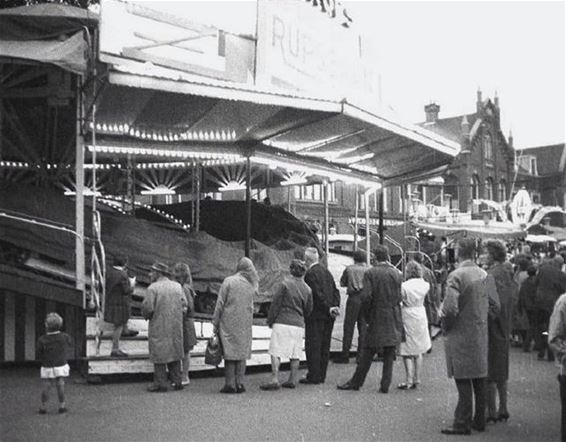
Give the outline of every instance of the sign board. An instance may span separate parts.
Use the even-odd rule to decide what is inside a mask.
[[[528,191],[524,189],[520,189],[514,197],[510,205],[512,218],[512,222],[517,226],[525,225],[528,223],[533,208],[531,199]]]
[[[350,27],[345,27],[343,17],[338,14],[331,15],[320,9],[320,2],[313,2],[297,0],[258,0],[257,64],[256,83],[260,86],[307,92],[319,96],[345,98],[360,96],[377,95],[378,84],[364,60],[362,52],[362,41],[360,35]]]
[[[147,7],[148,3],[139,1],[101,0],[100,37],[100,52],[102,61],[112,61],[112,56],[135,60],[206,77],[242,83],[253,84],[255,42],[252,38],[225,31],[207,22],[202,23],[197,20],[199,16],[199,2],[182,2],[174,11],[170,2],[151,2],[151,7]]]

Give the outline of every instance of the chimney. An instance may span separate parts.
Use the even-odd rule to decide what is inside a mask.
[[[497,92],[498,91],[495,91],[494,98],[494,104],[497,109],[499,109],[499,98]]]
[[[461,122],[461,149],[462,153],[470,153],[470,126],[466,115],[464,115]]]
[[[513,137],[512,132],[510,129],[508,139],[508,143],[509,147],[513,148]]]
[[[482,107],[482,93],[480,89],[478,87],[477,94],[477,99],[476,108],[478,113],[481,111]]]
[[[424,107],[426,118],[426,122],[429,123],[433,123],[437,121],[440,108],[440,106],[435,103],[430,103]]]

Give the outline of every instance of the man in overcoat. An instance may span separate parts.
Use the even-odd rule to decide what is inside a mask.
[[[183,389],[181,374],[181,361],[184,357],[183,340],[183,309],[186,304],[186,299],[181,285],[169,278],[171,274],[167,265],[157,262],[152,265],[150,273],[151,284],[144,299],[142,306],[142,315],[150,321],[148,330],[150,359],[154,364],[154,382],[147,390],[151,392],[163,392],[168,390],[167,370],[168,370],[175,390]]]
[[[449,274],[446,285],[446,293],[441,312],[442,327],[445,335],[445,348],[448,377],[454,377],[458,393],[458,401],[455,412],[453,425],[441,431],[445,434],[470,434],[472,428],[481,431],[485,431],[486,385],[485,379],[488,373],[488,313],[491,301],[493,313],[499,312],[499,302],[493,277],[489,277],[485,271],[475,264],[476,244],[474,239],[464,238],[458,242],[457,250],[459,266]],[[472,420],[473,406],[474,395],[475,397],[475,412]]]
[[[535,281],[537,287],[535,299],[536,305],[536,323],[535,346],[538,351],[538,359],[543,360],[546,354],[548,361],[554,360],[554,353],[548,348],[547,339],[543,333],[548,330],[549,320],[553,310],[555,303],[559,296],[566,292],[566,274],[561,271],[562,263],[554,258],[547,258],[540,267],[537,274]]]
[[[402,273],[389,263],[389,252],[386,246],[378,245],[373,253],[377,264],[365,272],[363,280],[362,298],[363,306],[368,324],[367,330],[359,362],[351,379],[347,382],[336,387],[342,390],[358,390],[363,384],[370,368],[375,354],[382,349],[383,353],[383,364],[381,382],[379,392],[388,393],[392,378],[393,364],[395,358],[396,346],[403,340],[403,328],[400,304],[402,300],[401,291]]]
[[[326,375],[329,358],[332,331],[336,316],[339,315],[340,295],[332,274],[318,262],[319,258],[317,248],[310,247],[305,250],[305,263],[308,269],[304,277],[304,281],[312,289],[313,306],[312,313],[305,320],[305,349],[308,371],[307,376],[298,381],[304,384],[317,384],[325,382]]]

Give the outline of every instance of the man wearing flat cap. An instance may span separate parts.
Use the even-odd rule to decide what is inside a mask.
[[[157,261],[151,266],[150,277],[152,283],[149,287],[142,306],[142,312],[145,318],[149,320],[149,327],[148,331],[150,360],[154,363],[154,382],[147,390],[151,392],[163,392],[168,390],[167,370],[168,370],[175,390],[179,390],[183,388],[181,376],[181,361],[184,355],[183,346],[183,309],[186,304],[186,299],[181,285],[169,279],[170,273],[168,266]]]

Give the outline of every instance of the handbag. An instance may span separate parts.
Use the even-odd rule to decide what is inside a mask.
[[[221,344],[220,340],[216,334],[214,334],[208,339],[205,354],[204,360],[205,364],[214,366],[218,366],[222,361],[223,357],[223,353]]]

